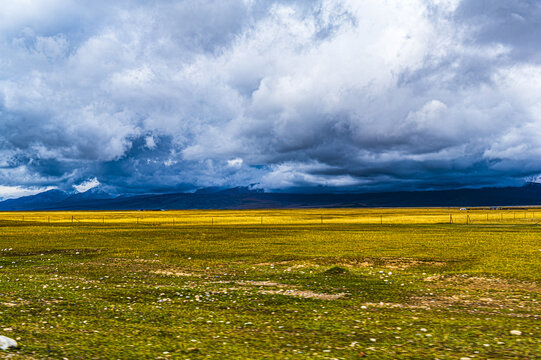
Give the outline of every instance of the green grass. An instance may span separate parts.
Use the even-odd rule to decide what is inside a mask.
[[[0,356],[15,359],[207,359],[355,359],[364,357],[378,359],[458,359],[465,356],[474,359],[541,359],[541,229],[535,212],[509,213],[487,213],[469,213],[474,223],[457,222],[462,213],[453,211],[455,224],[444,223],[450,210],[434,209],[386,210],[231,211],[140,213],[0,213],[0,334],[18,339],[19,349],[1,352]],[[522,336],[511,335],[510,330],[521,330]],[[71,224],[71,215],[79,219]]]

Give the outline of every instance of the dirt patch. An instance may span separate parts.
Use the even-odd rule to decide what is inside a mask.
[[[368,258],[364,259],[354,260],[350,260],[342,261],[336,265],[351,268],[383,267],[389,269],[402,270],[414,267],[423,266],[435,266],[439,267],[447,265],[445,262],[431,260],[427,260],[411,258],[383,258],[373,259]]]
[[[420,309],[424,309],[426,310],[431,309],[427,306],[422,304],[396,303],[388,303],[381,302],[377,303],[366,303],[363,305],[367,307],[388,308],[405,308]]]
[[[383,266],[390,269],[407,269],[412,267],[425,266],[435,266],[439,267],[447,265],[445,262],[408,258],[382,258]]]
[[[350,268],[361,268],[372,267],[374,266],[374,262],[369,259],[365,259],[367,260],[359,261],[355,261],[341,262],[336,264],[339,266]]]
[[[238,285],[227,289],[228,291],[243,290],[248,290],[253,287],[266,288],[269,289],[259,289],[258,293],[263,294],[275,294],[296,297],[329,300],[335,300],[343,297],[347,294],[342,293],[338,294],[333,294],[319,293],[308,290],[301,290],[292,285],[285,284],[268,281],[217,281],[208,283],[209,284],[233,284]]]
[[[235,281],[219,280],[220,281],[207,282],[207,284],[233,284],[241,286],[245,288],[252,286],[263,287],[270,287],[287,288],[294,287],[291,285],[283,284],[270,281],[261,281],[239,280]]]
[[[303,269],[309,267],[313,267],[316,265],[310,264],[298,264],[291,266],[286,269],[286,271],[290,272],[290,271],[299,269]]]
[[[347,294],[342,293],[338,294],[332,294],[318,293],[311,291],[307,290],[289,289],[287,290],[281,289],[279,290],[268,290],[260,291],[261,294],[274,294],[290,296],[295,297],[316,299],[329,300],[335,300],[343,297]]]
[[[182,277],[199,277],[202,275],[176,270],[154,270],[156,271],[151,271],[151,273],[159,275],[171,276]]]
[[[285,261],[269,262],[258,263],[253,265],[254,266],[269,266],[282,265],[286,265],[290,264],[294,262],[298,262],[298,260],[289,260]]]
[[[145,263],[159,263],[160,261],[161,260],[153,259],[128,259],[116,258],[119,260],[134,262]]]
[[[283,288],[290,287],[290,285],[278,283],[270,281],[237,281],[234,283],[241,285],[261,286],[276,287]]]
[[[441,308],[445,308],[449,310],[456,308],[466,309],[467,313],[478,314],[497,314],[514,317],[520,317],[537,318],[541,317],[541,304],[536,302],[524,303],[524,300],[502,297],[479,297],[463,294],[459,295],[426,297],[419,297],[412,299],[414,305],[428,309]]]
[[[26,304],[27,303],[19,302],[2,302],[0,305],[6,307],[13,307],[22,306]]]
[[[482,277],[470,277],[472,276],[465,277],[456,275],[444,278],[441,276],[435,280],[440,283],[449,283],[470,289],[481,290],[490,290],[513,291],[526,291],[541,294],[541,284],[535,282],[531,282],[498,278]],[[427,277],[425,280],[429,281]]]

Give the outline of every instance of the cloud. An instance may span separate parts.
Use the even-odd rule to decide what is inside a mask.
[[[397,2],[339,0],[299,1],[186,0],[175,2],[126,1],[81,3],[71,0],[29,0],[0,4],[0,159],[0,184],[6,186],[71,188],[95,178],[121,192],[185,191],[204,186],[232,186],[259,183],[268,189],[319,187],[358,189],[427,188],[518,184],[541,175],[540,51],[538,42],[540,5],[532,1],[416,0]]]
[[[100,183],[97,178],[94,178],[87,180],[78,185],[73,185],[73,188],[75,188],[77,192],[82,193],[87,191],[100,185]]]
[[[232,168],[239,168],[241,167],[243,163],[243,159],[239,158],[235,158],[227,161],[228,166]]]

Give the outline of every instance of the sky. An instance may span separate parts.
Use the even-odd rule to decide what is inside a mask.
[[[162,0],[146,1],[4,0],[0,2],[0,198],[16,197],[54,188],[80,192],[98,186],[115,193],[183,192],[211,186],[226,187],[250,185],[270,191],[363,191],[443,189],[464,187],[515,186],[541,179],[541,3],[537,0],[298,0]]]

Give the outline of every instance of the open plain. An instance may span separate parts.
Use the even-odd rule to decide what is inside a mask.
[[[23,359],[353,359],[541,359],[541,209],[488,210],[484,209],[314,209],[302,210],[83,212],[0,212],[0,334],[17,340],[20,348],[0,352],[0,358]]]

